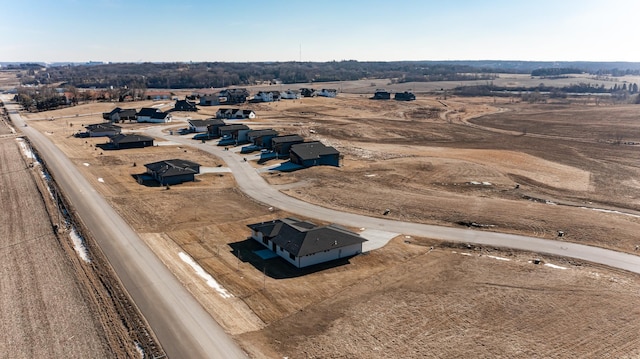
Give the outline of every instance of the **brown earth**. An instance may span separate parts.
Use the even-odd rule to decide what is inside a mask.
[[[210,168],[225,164],[198,151],[165,143],[158,147],[121,151],[102,151],[94,146],[106,139],[80,139],[69,136],[81,128],[73,114],[60,111],[31,115],[30,125],[47,134],[69,156],[212,315],[255,357],[450,357],[455,356],[638,357],[636,334],[639,330],[637,304],[638,276],[587,264],[523,253],[477,248],[467,257],[445,244],[423,239],[398,237],[385,248],[340,263],[299,271],[278,259],[262,260],[253,252],[261,246],[248,239],[246,224],[291,215],[254,202],[237,190],[231,173],[201,174],[196,182],[164,188],[138,185],[132,175],[144,172],[143,163],[178,157],[198,162]],[[342,94],[336,99],[317,98],[246,105],[258,112],[258,119],[246,122],[253,128],[273,128],[284,133],[295,133],[333,145],[344,155],[341,168],[321,167],[264,177],[286,194],[325,206],[379,217],[387,207],[391,218],[452,226],[474,222],[487,225],[494,230],[556,239],[558,229],[565,231],[567,240],[630,251],[637,245],[638,217],[592,211],[581,206],[638,213],[638,146],[609,144],[601,134],[591,141],[588,126],[551,128],[543,120],[590,115],[592,123],[617,113],[625,113],[615,125],[631,129],[635,106],[586,106],[582,103],[530,105],[507,99],[421,97],[415,102],[374,101],[357,94]],[[180,251],[189,254],[233,296],[225,297],[198,277],[179,257]],[[98,104],[73,108],[85,124],[100,122]],[[204,118],[215,114],[216,106],[176,117]],[[569,268],[564,270],[527,263],[534,257]],[[149,125],[121,124],[125,131],[138,131]],[[521,123],[507,126],[512,120],[527,121],[525,134]],[[508,262],[486,256],[490,254],[513,259]],[[186,126],[178,119],[170,128]]]

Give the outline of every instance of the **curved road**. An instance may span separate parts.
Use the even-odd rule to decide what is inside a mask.
[[[243,161],[242,157],[232,151],[225,151],[214,144],[198,142],[186,137],[166,135],[158,126],[145,131],[151,136],[191,146],[215,155],[223,159],[233,174],[241,190],[250,197],[260,202],[289,212],[357,228],[366,228],[449,241],[508,248],[568,257],[605,265],[640,274],[640,257],[607,249],[562,241],[517,235],[414,223],[389,220],[342,212],[310,204],[286,195],[269,185],[251,165]]]
[[[82,221],[93,235],[128,292],[156,335],[169,358],[246,358],[246,355],[194,298],[130,227],[91,186],[75,167],[73,163],[45,136],[31,127],[20,127],[23,132],[37,149],[44,159],[55,180],[75,207]],[[19,116],[16,105],[9,102],[7,98],[2,98],[15,126],[24,126],[24,122]]]

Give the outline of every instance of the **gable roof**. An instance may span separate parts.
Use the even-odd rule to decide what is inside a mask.
[[[273,138],[272,141],[273,144],[283,143],[296,142],[303,142],[304,140],[301,136],[297,135],[284,135],[282,136],[278,136]]]
[[[153,141],[154,139],[151,137],[141,135],[133,134],[120,134],[115,136],[110,137],[111,142],[115,144],[143,142]]]
[[[265,236],[270,238],[274,243],[297,257],[299,257],[365,242],[366,240],[359,235],[344,228],[334,224],[319,227],[312,223],[294,218],[285,218],[272,221],[253,224],[247,226],[257,232],[261,232]]]
[[[200,164],[186,160],[178,159],[172,159],[170,160],[166,160],[150,163],[145,165],[148,169],[163,177],[178,176],[186,174],[198,174],[199,170]]]
[[[194,127],[205,127],[211,125],[223,125],[225,124],[223,120],[215,118],[212,118],[203,120],[199,119],[191,119],[187,121]]]
[[[291,152],[294,153],[302,160],[318,159],[322,156],[331,155],[336,155],[340,153],[334,147],[326,146],[322,143],[318,141],[314,141],[310,142],[295,144],[291,146]]]
[[[143,108],[137,113],[137,117],[138,116],[152,117],[155,113],[161,112],[159,109],[153,108]]]
[[[250,129],[247,125],[241,124],[234,124],[232,125],[228,125],[220,126],[218,130],[222,132],[227,131],[248,130]]]
[[[252,138],[258,138],[264,136],[277,136],[278,132],[272,129],[263,129],[259,130],[252,130],[248,132],[248,136]]]
[[[108,123],[100,123],[98,124],[91,124],[84,127],[89,131],[120,131],[122,127]]]

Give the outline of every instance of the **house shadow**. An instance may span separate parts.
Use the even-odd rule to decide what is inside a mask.
[[[280,164],[280,165],[273,167],[269,169],[270,171],[291,172],[303,169],[306,167],[296,164],[295,164],[290,161],[285,161]]]
[[[101,149],[106,151],[113,150],[117,150],[117,148],[111,143],[104,143],[100,144],[96,144],[95,147],[97,147]]]
[[[293,278],[302,276],[349,264],[352,256],[338,259],[302,268],[298,268],[284,259],[272,252],[273,256],[266,257],[261,255],[263,250],[270,251],[252,238],[248,238],[242,241],[228,244],[232,249],[232,253],[244,263],[249,263],[257,270],[264,273],[267,276],[274,279],[282,279]]]

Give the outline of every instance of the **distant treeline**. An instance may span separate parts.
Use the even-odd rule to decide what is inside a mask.
[[[43,85],[61,83],[80,88],[103,88],[112,87],[145,88],[214,88],[249,85],[264,83],[294,83],[344,81],[367,79],[391,79],[396,83],[412,82],[443,81],[486,80],[495,78],[495,72],[491,69],[458,64],[443,64],[428,62],[379,62],[336,61],[330,62],[223,63],[118,63],[86,66],[78,65],[54,66],[21,79],[23,84]]]
[[[541,69],[536,69],[531,72],[531,76],[540,76],[549,77],[553,76],[553,77],[570,74],[579,74],[585,71],[575,68],[539,68]]]
[[[640,91],[637,83],[629,84],[625,83],[621,85],[616,84],[608,88],[603,85],[599,85],[587,83],[583,83],[571,84],[566,86],[560,87],[547,86],[543,84],[533,87],[511,87],[495,86],[491,82],[483,85],[469,86],[461,86],[454,89],[452,93],[463,96],[481,96],[504,95],[511,95],[515,93],[528,93],[532,92],[549,93],[554,97],[562,97],[572,93],[580,94],[593,93],[609,93],[614,94],[619,93],[636,94]]]

